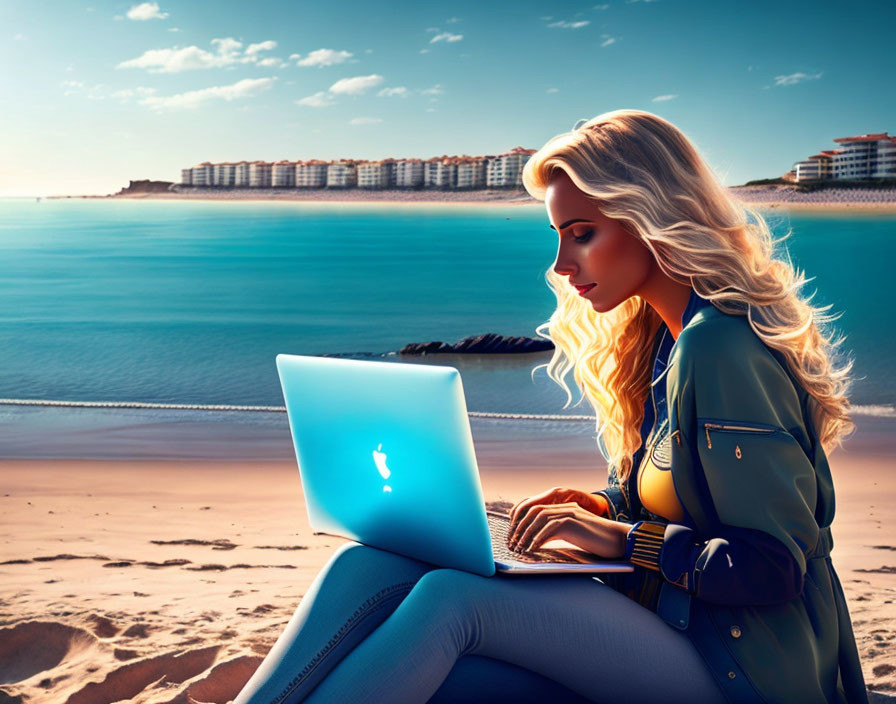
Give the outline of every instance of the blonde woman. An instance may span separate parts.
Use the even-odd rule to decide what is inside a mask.
[[[681,130],[647,111],[623,110],[602,114],[551,140],[524,165],[523,184],[544,204],[559,250],[546,276],[558,305],[544,329],[556,348],[547,373],[563,387],[569,370],[596,413],[599,446],[610,466],[607,487],[593,493],[558,486],[518,503],[511,512],[510,546],[525,552],[559,537],[601,557],[628,559],[636,565],[635,573],[604,576],[601,581],[582,575],[484,577],[431,565],[354,543],[342,546],[319,574],[288,627],[235,702],[668,702],[868,702],[847,606],[830,558],[834,492],[827,456],[852,429],[847,395],[851,362],[838,367],[835,340],[823,329],[833,320],[800,295],[801,279],[790,264],[774,257],[774,241],[761,214],[733,201]]]

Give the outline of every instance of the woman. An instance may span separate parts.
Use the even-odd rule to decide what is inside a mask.
[[[510,546],[525,552],[559,537],[601,557],[628,558],[636,571],[597,580],[581,575],[484,578],[348,542],[321,571],[285,631],[235,702],[656,702],[868,702],[846,604],[829,556],[835,495],[826,456],[851,429],[846,393],[851,363],[838,368],[833,358],[836,344],[818,328],[832,320],[796,293],[801,284],[790,264],[772,258],[774,243],[762,216],[731,199],[685,136],[670,123],[647,112],[620,109],[597,117],[551,140],[524,165],[523,182],[530,194],[544,202],[560,248],[546,278],[558,300],[546,329],[556,348],[547,373],[562,386],[569,369],[597,413],[599,446],[609,465],[608,487],[592,494],[559,486],[520,502],[511,510]]]

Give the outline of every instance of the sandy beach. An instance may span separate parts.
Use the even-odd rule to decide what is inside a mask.
[[[64,702],[76,704],[125,700],[149,704],[230,701],[264,658],[319,570],[343,540],[310,532],[295,461],[198,461],[0,460],[3,512],[0,575],[3,584],[0,632],[0,702]],[[846,591],[867,682],[874,702],[896,702],[896,542],[891,528],[896,520],[896,480],[892,471],[893,444],[890,418],[859,418],[859,430],[831,459],[837,493],[833,561]],[[544,441],[508,440],[497,433],[475,439],[486,502],[514,502],[557,484],[592,491],[604,486],[605,467],[587,435],[561,436]]]
[[[488,206],[499,205],[544,206],[524,191],[508,190],[447,191],[428,189],[419,190],[313,189],[223,189],[188,187],[176,187],[177,190],[164,193],[126,193],[109,196],[88,196],[88,198],[121,198],[147,200],[189,200],[340,203],[345,204],[380,204],[388,206],[441,205]],[[833,188],[809,193],[798,192],[793,186],[739,186],[728,189],[733,196],[745,203],[772,210],[896,214],[896,189]]]

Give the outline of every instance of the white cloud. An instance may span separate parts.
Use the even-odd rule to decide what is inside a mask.
[[[294,53],[289,56],[289,60],[295,60],[299,58],[300,58],[301,55],[297,53]]]
[[[285,67],[288,65],[280,60],[282,59],[274,57],[268,57],[257,62],[257,65],[261,67]]]
[[[428,49],[421,49],[419,53],[422,54],[430,53],[430,50]]]
[[[13,36],[13,40],[16,41],[23,41],[27,40],[27,36],[21,33],[18,33]]]
[[[243,79],[231,85],[211,87],[168,96],[158,96],[152,95],[142,98],[139,102],[157,111],[188,109],[195,109],[210,101],[222,100],[228,102],[235,100],[251,97],[263,91],[271,88],[276,78]]]
[[[124,89],[112,93],[111,97],[115,98],[123,102],[127,102],[133,98],[141,98],[152,95],[156,92],[155,88],[139,86],[133,89]]]
[[[305,58],[298,61],[298,66],[309,67],[322,67],[340,64],[352,57],[353,53],[343,50],[320,49],[310,52]]]
[[[381,75],[374,74],[341,79],[332,85],[328,89],[331,94],[346,94],[355,95],[360,94],[371,88],[376,86],[382,83],[384,79]]]
[[[144,2],[130,8],[126,14],[128,18],[132,20],[143,21],[154,19],[166,19],[170,14],[166,12],[161,12],[158,3],[152,2]]]
[[[557,27],[558,28],[577,29],[589,25],[591,21],[585,20],[570,22],[566,21],[561,21],[553,22],[547,25],[548,27],[553,28]]]
[[[406,87],[402,86],[397,87],[383,88],[377,94],[378,97],[389,97],[394,96],[407,97],[408,91]]]
[[[330,95],[325,91],[319,91],[317,93],[295,101],[299,105],[317,108],[330,106],[335,104]]]
[[[80,95],[85,97],[90,100],[101,100],[105,98],[107,94],[106,85],[101,83],[88,85],[81,81],[68,80],[70,81],[62,81],[59,85],[64,88],[63,95]]]
[[[419,91],[424,95],[436,95],[443,94],[444,90],[442,89],[441,84],[437,84],[430,88]]]
[[[253,43],[248,46],[245,51],[245,56],[256,56],[259,52],[272,50],[277,47],[277,42],[272,40],[262,41],[264,42]]]
[[[153,73],[176,73],[188,70],[217,68],[258,62],[260,52],[276,46],[276,42],[268,41],[252,44],[241,54],[242,43],[231,37],[211,39],[211,43],[217,48],[215,53],[193,46],[146,50],[141,56],[119,63],[115,68],[141,68]]]
[[[663,102],[667,101],[672,100],[679,96],[676,94],[666,94],[660,95],[652,98],[652,102]]]
[[[449,24],[459,22],[461,18],[456,17],[452,17],[448,19],[445,22]]]
[[[361,125],[374,124],[383,122],[382,118],[362,117],[357,117],[350,120],[348,124],[355,125]]]
[[[609,46],[613,44],[617,41],[617,39],[613,37],[607,37],[601,42],[600,46],[603,47]]]
[[[808,74],[801,72],[797,72],[789,75],[780,75],[775,77],[775,85],[777,86],[797,84],[809,80],[816,80],[823,76],[821,72],[814,74]]]
[[[177,27],[172,27],[167,29],[168,32],[180,32],[181,30]]]
[[[445,32],[438,34],[431,39],[429,43],[435,43],[441,41],[451,42],[455,42],[459,41],[463,39],[463,35],[459,34],[452,34],[448,32]]]
[[[559,89],[554,87],[546,89],[546,93],[552,94],[550,93],[555,93],[559,92]]]

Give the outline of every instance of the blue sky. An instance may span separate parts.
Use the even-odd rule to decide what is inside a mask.
[[[609,0],[605,3],[555,2],[305,1],[132,2],[0,0],[0,164],[0,196],[110,193],[136,178],[178,180],[180,168],[205,160],[420,157],[448,154],[497,154],[519,145],[535,149],[582,118],[619,108],[647,109],[673,122],[693,140],[726,185],[780,175],[805,156],[834,147],[833,137],[894,130],[896,54],[891,48],[896,2],[822,2],[691,0]]]

